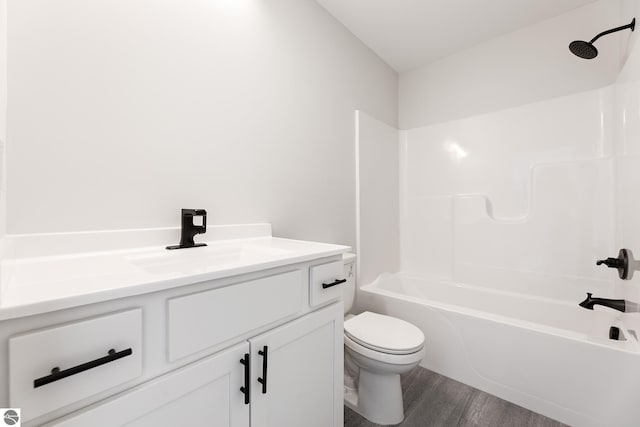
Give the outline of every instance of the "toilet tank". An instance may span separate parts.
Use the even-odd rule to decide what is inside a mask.
[[[343,253],[344,273],[344,277],[347,281],[342,288],[343,290],[344,312],[346,314],[350,311],[353,305],[356,291],[356,255],[352,253]]]

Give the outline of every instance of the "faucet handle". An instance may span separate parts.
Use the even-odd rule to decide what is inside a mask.
[[[206,210],[202,209],[181,209],[181,212],[182,216],[206,216],[207,214]]]
[[[200,210],[196,210],[196,214],[193,216],[201,216],[202,218],[202,224],[198,226],[194,225],[198,230],[198,234],[201,234],[206,233],[207,223],[207,214],[206,210],[202,209],[198,209]]]
[[[621,260],[617,258],[613,258],[609,257],[609,258],[602,260],[598,260],[595,265],[600,265],[605,264],[607,267],[612,268],[619,268],[620,264],[621,264]]]
[[[601,265],[603,264],[610,268],[614,268],[618,270],[618,274],[621,279],[628,280],[632,278],[634,269],[633,267],[635,263],[631,250],[627,249],[620,249],[618,257],[614,258],[610,257],[606,259],[597,261],[595,265]]]
[[[184,221],[187,220],[188,222],[188,226],[195,231],[197,230],[196,234],[202,234],[206,232],[206,225],[207,211],[204,209],[180,209],[183,217],[183,228],[184,226]],[[202,216],[202,225],[195,225],[192,218],[197,216]]]

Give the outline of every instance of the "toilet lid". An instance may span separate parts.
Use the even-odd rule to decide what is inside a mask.
[[[344,329],[347,336],[358,343],[366,347],[382,352],[396,354],[407,354],[417,352],[423,347],[425,338],[423,333],[420,329],[408,322],[392,317],[369,312],[364,312],[344,322]]]

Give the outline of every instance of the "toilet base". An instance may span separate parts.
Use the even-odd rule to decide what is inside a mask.
[[[404,419],[404,413],[401,383],[401,375],[410,371],[422,361],[425,351],[424,347],[413,353],[399,354],[380,352],[359,344],[345,334],[345,376],[347,380],[345,384],[345,405],[349,407],[368,420],[381,425],[393,425],[401,423]],[[356,385],[356,390],[352,389],[352,385]]]
[[[367,371],[361,368],[359,374],[358,392],[345,394],[345,404],[356,412],[370,421],[382,425],[393,425],[401,423],[404,419],[403,401],[402,397],[401,380],[399,374],[375,374]]]

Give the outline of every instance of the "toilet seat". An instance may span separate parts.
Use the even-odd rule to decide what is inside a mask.
[[[361,346],[377,352],[395,355],[404,355],[416,353],[423,348],[425,339],[424,335],[420,329],[410,323],[393,317],[366,311],[345,321],[344,324],[345,338],[349,338],[353,342]]]
[[[361,345],[353,340],[345,334],[344,337],[344,343],[348,350],[375,361],[385,363],[391,365],[408,365],[420,362],[424,357],[425,350],[423,346],[416,352],[408,354],[394,354],[384,353]]]

